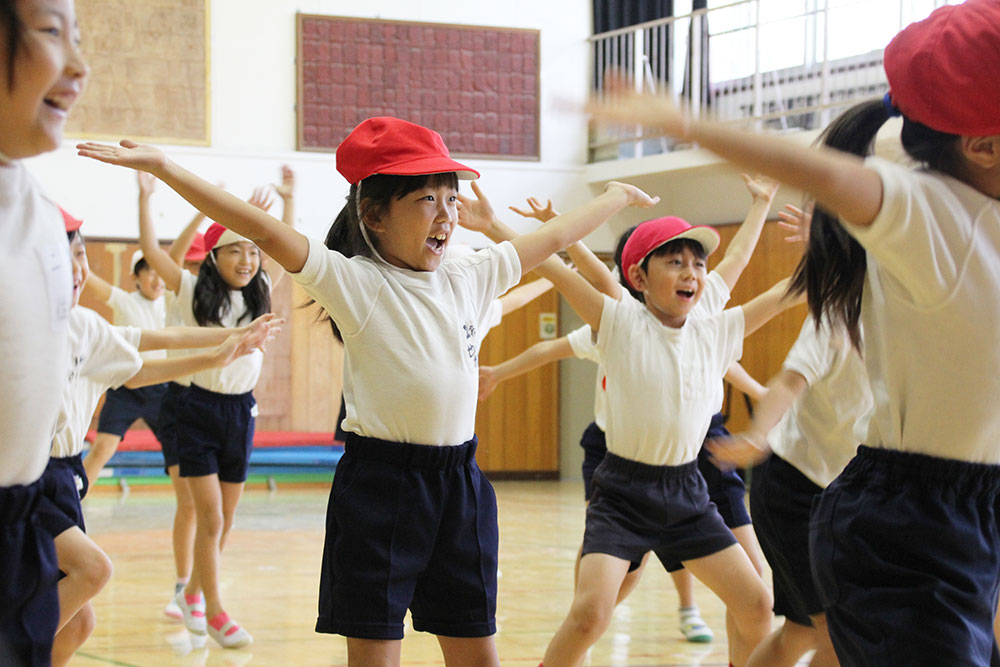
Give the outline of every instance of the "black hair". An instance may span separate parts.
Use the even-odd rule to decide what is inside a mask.
[[[703,245],[696,240],[689,238],[680,238],[668,241],[651,251],[643,260],[640,265],[643,271],[648,273],[648,267],[651,260],[656,257],[681,253],[686,249],[690,250],[698,259],[705,260],[707,257],[707,253]]]
[[[21,20],[14,5],[14,0],[0,0],[0,30],[3,30],[6,43],[6,52],[3,56],[7,62],[7,91],[13,90],[15,75],[15,67],[18,51],[21,47],[23,40],[24,24]]]
[[[144,256],[137,261],[133,270],[133,275],[138,276],[141,271],[151,268],[145,258]]]
[[[633,225],[619,236],[614,253],[614,262],[618,271],[619,281],[622,287],[626,289],[631,296],[644,303],[644,297],[641,292],[637,292],[629,283],[626,277],[622,264],[622,257],[625,245],[636,229],[638,225]]]
[[[224,280],[218,270],[215,260],[219,249],[215,248],[211,252],[213,256],[202,263],[195,287],[192,309],[196,322],[201,326],[223,326],[222,319],[228,314],[231,307],[230,296],[231,287]],[[250,322],[271,310],[270,282],[263,267],[259,267],[257,272],[248,284],[241,289],[246,309],[239,317],[237,322]]]
[[[825,318],[833,325],[842,325],[846,330],[854,347],[861,351],[860,311],[867,264],[866,251],[844,228],[833,213],[816,204],[812,217],[807,249],[794,273],[788,289],[791,294],[806,293],[809,309],[818,327]],[[836,118],[820,135],[822,145],[862,157],[873,154],[876,134],[891,115],[881,98],[856,104]],[[901,137],[904,148],[911,157],[932,169],[955,176],[959,167],[958,136],[933,130],[904,116]]]
[[[451,187],[458,190],[458,179],[455,171],[435,174],[410,176],[377,174],[363,179],[359,185],[351,185],[344,207],[333,221],[325,239],[325,246],[347,257],[359,256],[373,258],[374,253],[362,234],[359,212],[365,220],[378,219],[387,212],[392,200],[398,200],[413,192],[425,187]],[[344,341],[336,324],[329,315],[320,312],[319,321],[328,320],[334,336],[339,342]],[[376,243],[375,235],[369,232],[368,236],[372,243]],[[305,306],[313,304],[315,300],[310,300]],[[357,197],[360,189],[360,203]]]
[[[85,244],[85,240],[82,233],[79,228],[78,229],[71,231],[66,232],[68,240],[69,245],[72,245],[77,238],[79,238],[80,242]]]

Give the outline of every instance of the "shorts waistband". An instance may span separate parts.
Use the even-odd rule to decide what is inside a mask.
[[[192,383],[187,389],[192,395],[210,398],[220,402],[226,402],[239,403],[244,402],[249,399],[253,400],[253,394],[252,390],[244,393],[236,394],[221,393],[209,390]]]
[[[363,436],[348,432],[345,441],[345,453],[358,459],[373,460],[408,468],[454,468],[463,466],[475,461],[477,442],[477,436],[462,444],[451,446],[437,446],[402,443]]]
[[[843,476],[863,480],[877,477],[881,483],[888,485],[921,482],[950,487],[964,495],[994,495],[1000,492],[1000,465],[977,463],[931,456],[924,454],[860,445],[856,456],[845,469]]]
[[[677,466],[660,466],[648,464],[618,456],[610,452],[606,452],[603,464],[617,471],[639,481],[650,481],[682,478],[689,475],[697,470],[697,459]]]
[[[25,520],[34,512],[42,495],[42,482],[40,478],[31,484],[0,487],[0,525],[13,523]]]
[[[82,465],[83,452],[72,455],[63,457],[51,457],[49,460],[48,467],[69,467],[76,468]]]

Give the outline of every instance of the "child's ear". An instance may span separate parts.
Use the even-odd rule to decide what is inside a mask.
[[[638,264],[633,264],[628,268],[626,273],[630,283],[633,285],[636,290],[640,292],[645,289],[646,278],[646,274]]]
[[[960,138],[961,151],[964,157],[981,168],[990,169],[1000,166],[1000,135],[989,135],[976,137],[964,136]]]

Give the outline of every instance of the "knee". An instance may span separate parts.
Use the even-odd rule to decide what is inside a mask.
[[[220,508],[216,506],[196,507],[197,528],[198,532],[202,532],[217,537],[222,533],[224,522],[223,516]]]
[[[87,603],[70,619],[58,634],[60,644],[71,652],[82,646],[96,628],[96,615],[91,604]]]
[[[762,584],[755,590],[753,595],[747,597],[742,603],[738,609],[733,609],[736,615],[742,618],[744,623],[755,626],[766,625],[769,627],[773,616],[773,599],[771,594]]]
[[[99,549],[94,549],[92,553],[88,555],[79,572],[80,578],[91,593],[89,597],[94,597],[103,589],[110,579],[113,573],[113,564],[108,555]]]
[[[613,609],[590,603],[574,603],[568,619],[575,632],[586,637],[592,642],[600,638],[610,624]]]

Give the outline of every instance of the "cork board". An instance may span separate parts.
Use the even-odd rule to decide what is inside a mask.
[[[439,131],[452,154],[464,157],[539,160],[539,31],[534,30],[373,20],[299,14],[297,19],[298,149],[305,151],[333,151],[356,124],[371,116],[392,115]]]
[[[76,0],[84,55],[91,69],[87,88],[75,106],[66,127],[67,133],[79,137],[106,139],[130,138],[159,143],[206,145],[210,142],[209,110],[209,0]]]

